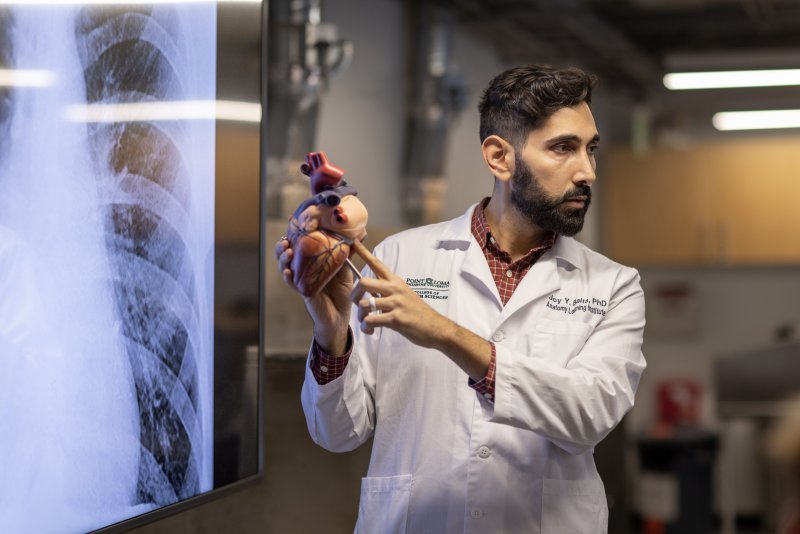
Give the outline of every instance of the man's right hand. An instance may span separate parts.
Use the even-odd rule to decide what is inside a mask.
[[[344,264],[326,286],[313,297],[304,297],[305,306],[314,323],[314,336],[317,343],[326,353],[335,356],[343,356],[346,350],[347,335],[352,304],[349,297],[353,287],[353,276],[348,267]],[[280,238],[275,247],[275,253],[278,263],[278,269],[281,273],[285,283],[294,289],[293,280],[293,274],[290,267],[294,251],[290,246],[288,239]]]

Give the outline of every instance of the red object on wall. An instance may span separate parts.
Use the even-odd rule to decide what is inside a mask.
[[[659,423],[675,427],[694,427],[699,426],[702,396],[702,388],[698,382],[688,379],[671,379],[661,383],[657,390]]]

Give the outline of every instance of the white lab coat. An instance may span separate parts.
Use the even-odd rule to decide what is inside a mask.
[[[375,249],[375,255],[419,292],[428,304],[457,323],[496,344],[496,398],[493,404],[469,387],[467,375],[440,352],[415,346],[394,331],[379,328],[374,335],[361,334],[355,321],[351,326],[355,336],[353,354],[342,377],[320,386],[307,368],[302,399],[311,438],[329,451],[350,451],[375,435],[368,475],[362,481],[357,533],[495,533],[590,534],[607,532],[607,502],[593,459],[593,447],[610,432],[630,408],[645,363],[641,350],[644,322],[644,300],[637,271],[613,262],[564,235],[535,263],[504,307],[484,256],[469,228],[473,206],[462,216],[451,221],[410,230],[388,238]]]

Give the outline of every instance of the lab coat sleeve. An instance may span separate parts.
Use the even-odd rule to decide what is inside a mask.
[[[353,350],[343,375],[324,385],[318,384],[307,362],[301,400],[310,436],[315,443],[332,452],[343,452],[353,450],[365,442],[373,434],[375,423],[375,354],[381,331],[371,335],[365,335],[360,331],[357,319],[357,311],[355,305],[352,311],[350,327],[353,333]],[[373,276],[370,270],[365,269],[364,276]]]
[[[589,451],[605,437],[620,421],[633,405],[640,377],[646,365],[641,349],[645,321],[643,293],[638,273],[633,269],[625,268],[620,271],[606,314],[591,332],[579,353],[564,366],[556,362],[548,361],[546,355],[525,354],[511,350],[501,343],[497,344],[496,390],[493,418],[495,422],[530,430],[544,437],[570,453],[578,454]]]

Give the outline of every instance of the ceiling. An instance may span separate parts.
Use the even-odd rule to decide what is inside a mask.
[[[512,62],[535,61],[562,61],[580,65],[597,74],[606,83],[635,91],[646,91],[659,82],[668,69],[694,70],[719,68],[800,67],[800,0],[437,0],[439,4],[454,10],[461,25],[492,44],[506,61]],[[244,4],[233,8],[220,9],[220,25],[228,45],[256,56],[259,52],[260,4]]]
[[[800,68],[800,0],[396,0],[400,2],[435,2],[454,11],[460,26],[495,48],[509,64],[535,61],[579,65],[600,76],[601,86],[631,97],[634,102],[650,101],[664,114],[671,108],[689,110],[694,114],[720,109],[756,109],[768,106],[797,107],[798,94],[795,88],[728,91],[701,91],[686,95],[665,90],[660,80],[667,71],[778,68]],[[250,100],[258,96],[258,78],[249,74],[244,81],[241,73],[258,72],[260,57],[260,4],[221,4],[219,16],[225,49],[221,51],[220,80],[227,98]]]
[[[445,3],[456,9],[460,23],[494,44],[503,58],[511,62],[538,60],[563,61],[577,64],[599,75],[604,83],[639,93],[649,92],[669,69],[758,68],[800,66],[800,0],[452,0]]]

